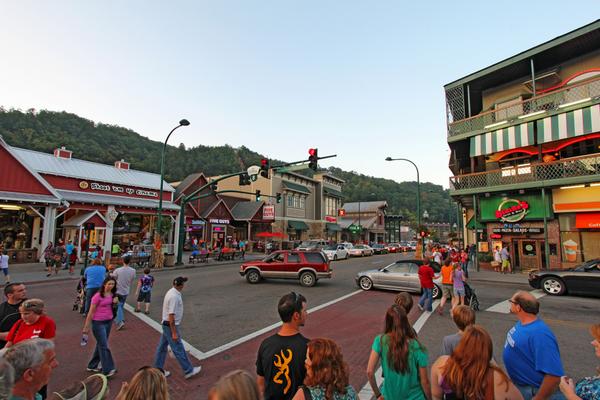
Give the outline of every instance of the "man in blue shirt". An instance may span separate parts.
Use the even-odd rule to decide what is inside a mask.
[[[106,268],[102,264],[100,259],[95,259],[92,265],[87,267],[84,272],[84,276],[86,280],[86,295],[84,313],[86,316],[89,309],[92,296],[100,289],[106,276]]]
[[[556,338],[550,329],[537,315],[539,311],[539,302],[532,294],[524,291],[519,291],[509,299],[511,313],[516,315],[518,321],[514,327],[509,330],[504,347],[503,360],[508,374],[523,396],[525,400],[533,399],[540,400],[549,399],[553,400],[564,399],[560,391],[556,390],[560,382],[560,377],[564,374],[558,344]]]

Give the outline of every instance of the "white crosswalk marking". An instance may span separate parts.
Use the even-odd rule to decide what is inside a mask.
[[[505,300],[490,307],[484,311],[493,312],[508,314],[510,313],[510,304],[509,300]],[[536,289],[529,292],[537,299],[538,298],[544,297],[546,295],[543,291],[539,289]]]

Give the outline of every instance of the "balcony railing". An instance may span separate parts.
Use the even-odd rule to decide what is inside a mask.
[[[600,77],[577,84],[574,84],[562,89],[538,96],[532,98],[524,101],[482,113],[472,117],[452,122],[448,124],[448,136],[449,138],[470,132],[482,131],[486,129],[485,127],[501,121],[509,121],[517,117],[542,111],[546,111],[555,110],[561,105],[584,99],[600,96]]]
[[[552,162],[544,163],[526,164],[484,172],[455,176],[450,178],[450,190],[457,191],[484,188],[489,188],[509,186],[535,182],[557,180],[570,178],[600,175],[600,154],[596,154],[591,156],[580,156]]]

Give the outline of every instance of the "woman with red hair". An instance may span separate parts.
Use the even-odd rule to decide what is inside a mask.
[[[449,400],[454,399],[487,400],[499,399],[514,400],[520,400],[524,398],[502,369],[491,363],[493,352],[493,344],[490,336],[484,328],[478,325],[473,325],[465,331],[457,347],[451,355],[439,357],[433,365],[431,372],[431,380],[432,396],[434,400],[441,399]]]
[[[357,395],[353,387],[349,385],[349,371],[347,363],[343,361],[343,357],[339,347],[335,342],[329,339],[320,338],[309,341],[305,360],[306,374],[304,381],[305,386],[301,387],[295,395],[292,400],[303,400],[307,399],[322,400],[353,400],[357,399]]]

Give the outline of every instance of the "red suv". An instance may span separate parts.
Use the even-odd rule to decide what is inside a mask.
[[[301,285],[308,287],[314,286],[319,279],[326,278],[331,278],[332,272],[329,261],[326,255],[320,251],[290,251],[285,250],[274,252],[262,260],[252,261],[242,264],[240,268],[240,276],[245,277],[247,281],[252,284],[260,282],[263,278],[295,279],[299,279]]]

